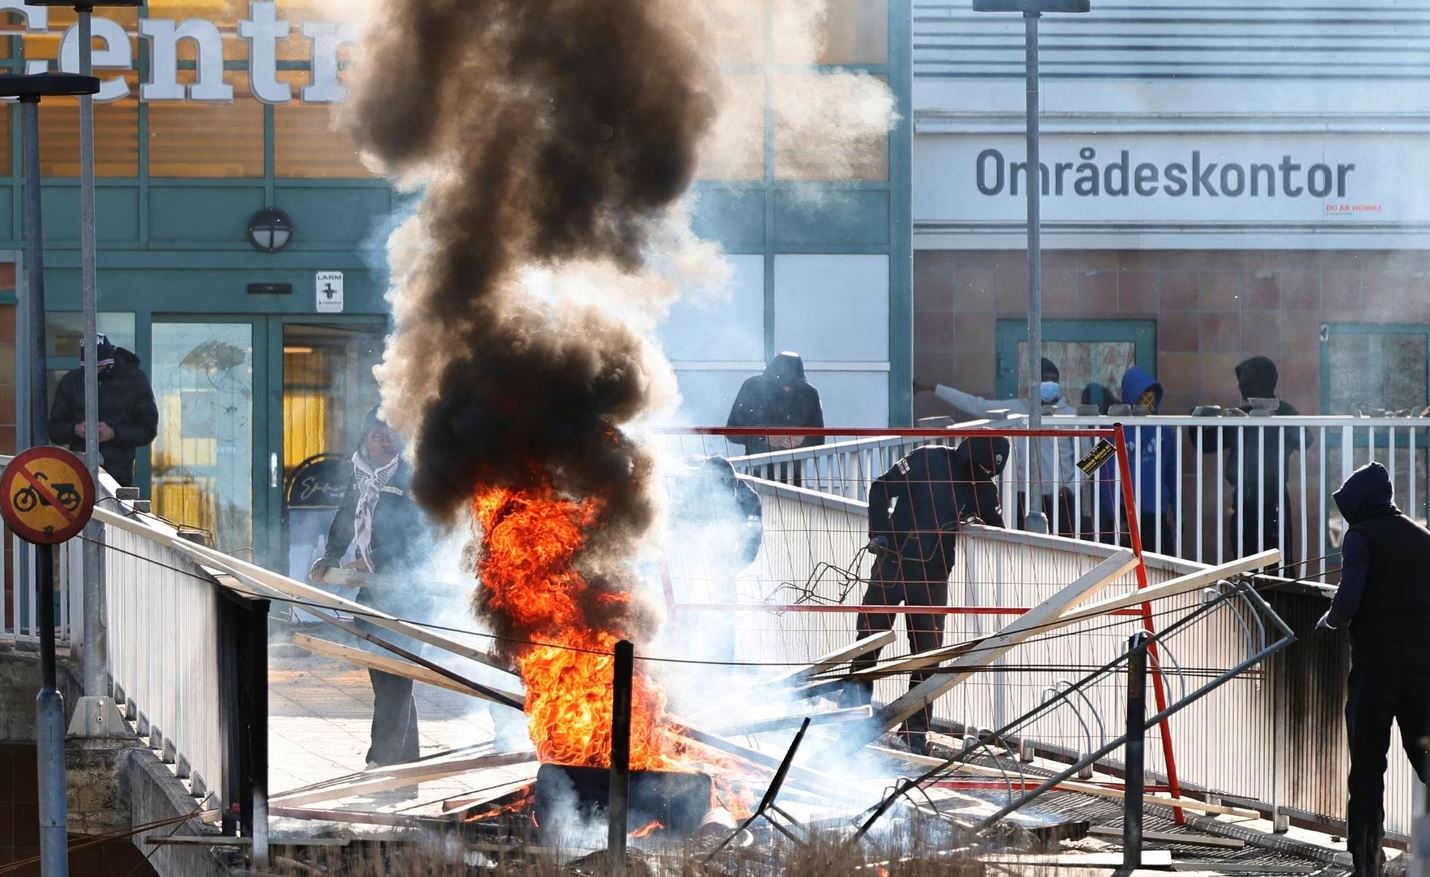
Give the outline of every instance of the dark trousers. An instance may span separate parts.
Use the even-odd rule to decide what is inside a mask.
[[[1391,659],[1371,663],[1354,661],[1349,678],[1349,693],[1345,711],[1350,758],[1348,783],[1347,840],[1357,877],[1380,874],[1382,859],[1384,774],[1386,770],[1392,720],[1399,724],[1402,746],[1421,780],[1427,781],[1426,754],[1419,744],[1420,739],[1430,733],[1430,673],[1397,672]]]
[[[1167,555],[1175,555],[1175,530],[1170,515],[1151,512],[1143,512],[1138,515],[1139,533],[1142,547],[1145,552],[1157,553]],[[1125,516],[1116,524],[1120,524],[1120,532],[1117,531],[1112,513],[1108,509],[1102,508],[1102,522],[1099,528],[1098,541],[1110,544],[1116,543],[1131,548],[1130,532]],[[1160,548],[1157,541],[1160,533]]]
[[[403,763],[416,760],[419,756],[418,726],[412,680],[374,670],[369,670],[374,696],[374,707],[371,728],[371,745],[365,760],[382,765]]]
[[[947,606],[949,569],[944,562],[924,563],[886,559],[875,562],[873,578],[862,600],[863,605],[880,606]],[[945,615],[905,614],[905,619],[910,651],[915,654],[943,646]],[[932,708],[926,707],[905,720],[902,732],[910,746],[916,752],[924,752]],[[861,639],[894,628],[895,613],[870,612],[858,614],[856,624],[857,638]],[[845,705],[869,705],[872,701],[874,684],[871,680],[853,683],[852,697],[845,697]],[[875,666],[881,650],[875,650],[851,661],[851,669],[857,671]],[[932,674],[933,669],[911,671],[909,683],[910,691]]]
[[[1073,506],[1073,499],[1071,491],[1062,487],[1055,496],[1043,495],[1042,500],[1042,509],[1047,521],[1049,532],[1053,532],[1057,535],[1072,538],[1077,534],[1077,523]],[[1026,494],[1019,494],[1019,520],[1022,527],[1026,530]],[[1057,514],[1056,527],[1054,527],[1054,509],[1057,505]]]

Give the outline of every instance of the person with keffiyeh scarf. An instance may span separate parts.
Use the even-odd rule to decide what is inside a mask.
[[[410,493],[411,470],[402,456],[399,442],[374,408],[366,415],[362,441],[353,456],[353,482],[337,511],[328,535],[325,552],[314,564],[312,578],[322,580],[324,569],[337,566],[378,575],[398,575],[414,571],[422,562],[422,546],[427,544],[428,525]],[[419,757],[417,712],[410,679],[370,669],[369,673],[374,692],[374,713],[367,761],[369,767],[409,762]],[[388,584],[362,588],[356,601],[377,610],[408,618],[420,613],[412,603],[411,591]],[[415,648],[415,644],[403,642],[404,647]],[[367,626],[361,618],[357,624]]]

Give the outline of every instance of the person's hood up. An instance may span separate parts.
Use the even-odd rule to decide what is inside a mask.
[[[964,441],[969,444],[969,458],[971,462],[983,468],[997,473],[1002,471],[1008,459],[1010,451],[1010,444],[1007,438],[999,436],[986,438],[980,437],[970,437]]]
[[[1399,511],[1393,503],[1393,486],[1387,469],[1379,462],[1372,462],[1354,471],[1333,495],[1336,504],[1347,523],[1354,525],[1380,514],[1393,514]]]
[[[134,353],[122,347],[113,347],[113,356],[116,366],[122,366],[132,368],[138,368],[141,363],[140,358]]]
[[[1265,356],[1253,356],[1234,367],[1242,399],[1263,398],[1275,398],[1279,375],[1277,368],[1273,360]]]
[[[1083,390],[1081,396],[1081,404],[1097,406],[1101,414],[1106,414],[1110,406],[1118,402],[1112,389],[1100,383],[1093,382],[1087,385]]]
[[[790,385],[805,382],[805,372],[801,357],[797,353],[783,352],[774,357],[767,366],[764,374],[781,385]]]
[[[1154,412],[1159,409],[1164,393],[1162,386],[1150,373],[1139,367],[1131,367],[1127,371],[1122,378],[1121,397],[1124,402],[1130,405],[1136,405],[1140,397],[1149,389],[1154,390],[1155,396]]]
[[[1055,363],[1046,357],[1043,357],[1040,364],[1042,380],[1060,381],[1060,371]]]

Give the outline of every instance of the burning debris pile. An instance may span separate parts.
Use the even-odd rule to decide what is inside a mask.
[[[622,0],[601,3],[402,0],[369,35],[347,118],[358,142],[389,176],[422,191],[421,205],[390,242],[396,327],[380,372],[386,414],[415,441],[414,493],[432,514],[451,523],[470,508],[481,540],[474,607],[488,621],[525,683],[530,728],[542,760],[573,766],[600,766],[610,756],[610,652],[619,638],[642,640],[653,625],[636,600],[632,561],[655,512],[649,455],[621,429],[673,386],[668,366],[620,311],[650,307],[650,277],[643,266],[657,238],[670,234],[674,206],[693,178],[699,144],[714,120],[718,82],[683,3]],[[650,679],[638,674],[632,751],[635,766],[666,767],[675,745],[660,730],[663,700]]]

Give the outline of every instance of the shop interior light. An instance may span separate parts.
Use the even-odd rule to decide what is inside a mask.
[[[291,218],[283,211],[276,208],[264,208],[253,215],[248,226],[249,239],[254,247],[265,252],[273,253],[282,250],[290,241],[294,228]]]

